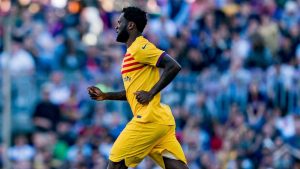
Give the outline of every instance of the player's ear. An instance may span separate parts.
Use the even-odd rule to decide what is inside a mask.
[[[128,24],[128,30],[133,30],[135,26],[135,23],[131,21],[129,21]]]

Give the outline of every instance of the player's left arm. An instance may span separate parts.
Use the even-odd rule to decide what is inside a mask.
[[[161,56],[160,60],[157,64],[157,67],[162,68],[163,68],[163,72],[161,76],[159,81],[155,84],[149,92],[145,91],[139,91],[135,92],[136,98],[138,102],[144,105],[148,104],[153,98],[153,97],[169,84],[175,77],[181,69],[181,67],[178,62],[177,62],[171,57],[167,54],[166,54],[162,56]]]

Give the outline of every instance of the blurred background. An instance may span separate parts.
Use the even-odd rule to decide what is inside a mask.
[[[0,119],[1,136],[0,143],[0,168],[12,169],[105,169],[108,161],[109,152],[114,141],[132,116],[127,102],[94,102],[88,96],[86,88],[91,85],[96,85],[105,91],[117,91],[123,88],[120,71],[122,59],[127,47],[115,42],[116,34],[114,26],[123,7],[133,5],[141,7],[149,13],[147,26],[144,32],[144,36],[177,60],[181,64],[183,69],[173,82],[162,93],[162,100],[171,106],[177,125],[177,137],[183,148],[191,169],[296,169],[300,167],[300,0],[120,0],[0,0],[0,68],[1,72]],[[148,157],[136,169],[159,169]]]

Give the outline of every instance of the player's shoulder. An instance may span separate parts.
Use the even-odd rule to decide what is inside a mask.
[[[134,50],[138,52],[148,52],[146,51],[154,49],[157,47],[154,44],[144,37],[142,36],[141,38],[140,36],[138,40],[136,44],[135,42]]]

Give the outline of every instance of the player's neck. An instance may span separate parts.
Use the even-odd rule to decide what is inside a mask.
[[[142,34],[138,32],[136,33],[135,33],[130,36],[129,37],[126,43],[128,49],[130,47],[132,43],[136,40],[136,38],[142,35]]]

